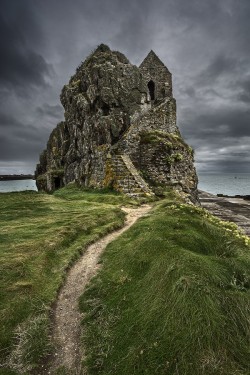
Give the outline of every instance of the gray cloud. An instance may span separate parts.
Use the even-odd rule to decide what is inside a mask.
[[[44,103],[44,104],[36,109],[37,113],[42,116],[48,116],[59,120],[63,118],[63,107],[60,105],[49,105],[48,103]]]
[[[225,77],[225,75],[229,74],[231,75],[236,73],[239,66],[238,62],[236,58],[229,57],[222,54],[220,54],[216,56],[215,57],[205,69],[200,73],[196,83],[197,83],[202,86],[209,83],[211,84],[211,80],[214,80],[213,81],[222,76]]]
[[[111,48],[124,52],[132,63],[139,64],[152,48],[173,73],[174,93],[177,100],[178,120],[182,132],[188,142],[193,145],[196,151],[197,168],[201,170],[226,172],[231,169],[249,171],[250,109],[250,68],[249,64],[250,26],[249,22],[250,4],[249,0],[212,0],[203,2],[195,0],[159,0],[151,1],[129,0],[125,2],[121,0],[95,0],[89,1],[45,0],[2,0],[0,11],[0,46],[1,50],[0,71],[0,172],[7,169],[14,171],[15,166],[20,173],[20,168],[34,170],[39,154],[45,146],[51,131],[63,117],[63,111],[59,100],[60,90],[74,72],[76,68],[99,43],[109,44]]]
[[[16,2],[8,2],[4,1],[1,5],[2,11],[0,14],[0,48],[1,52],[0,67],[0,78],[1,90],[3,87],[12,88],[17,93],[21,89],[22,94],[29,91],[31,86],[42,86],[46,85],[46,78],[50,77],[52,73],[52,67],[47,63],[42,55],[35,49],[36,41],[42,39],[42,35],[40,34],[36,24],[33,19],[31,14],[29,8],[22,7],[20,3]]]
[[[44,126],[38,127],[33,124],[20,122],[11,115],[9,117],[5,114],[0,113],[1,132],[0,139],[0,161],[16,161],[16,160],[29,162],[30,160],[37,161],[39,156],[39,150],[40,153],[46,144],[48,137],[49,129]]]
[[[249,104],[250,102],[250,73],[247,75],[246,75],[244,80],[241,79],[237,84],[238,88],[238,92],[237,96],[238,100],[244,103]]]
[[[247,109],[243,108],[237,108],[223,107],[221,108],[211,109],[212,112],[208,116],[207,112],[187,113],[188,123],[183,124],[183,131],[187,137],[191,136],[198,139],[207,139],[210,137],[217,138],[218,135],[226,137],[234,137],[238,139],[243,136],[250,136],[250,108]]]

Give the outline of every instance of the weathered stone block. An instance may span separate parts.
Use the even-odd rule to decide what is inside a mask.
[[[119,52],[110,50],[108,46],[101,44],[77,69],[67,85],[63,87],[60,98],[65,110],[65,121],[58,124],[51,134],[45,151],[41,154],[40,163],[37,167],[36,174],[37,185],[39,190],[52,191],[66,184],[75,181],[83,186],[102,187],[110,186],[119,191],[135,196],[153,194],[151,190],[170,185],[187,193],[193,201],[197,201],[197,178],[193,163],[193,154],[191,149],[182,139],[176,123],[176,102],[172,95],[172,75],[152,50],[142,63],[139,68],[129,63],[128,59]]]

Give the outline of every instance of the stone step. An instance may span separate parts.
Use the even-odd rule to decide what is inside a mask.
[[[127,194],[130,198],[137,199],[144,198],[148,195],[144,192],[139,194],[130,193],[126,193],[126,196]]]
[[[117,180],[117,184],[124,187],[133,188],[138,188],[142,190],[140,186],[134,183],[129,183],[121,181],[118,182]]]
[[[124,181],[126,180],[129,181],[127,180],[136,181],[134,177],[135,176],[129,175],[117,175],[117,180],[122,180],[120,181],[124,180]]]
[[[137,189],[141,191],[143,191],[143,189],[139,186],[135,184],[118,183],[117,183],[117,185],[121,187],[135,190]]]
[[[154,195],[147,184],[138,172],[134,166],[129,156],[127,155],[122,155],[120,154],[113,157],[112,162],[113,167],[113,171],[116,177],[116,182],[119,188],[122,192],[131,196],[133,195],[140,196],[145,196],[145,194],[149,194]]]
[[[131,192],[131,191],[135,193],[143,193],[143,190],[139,188],[132,188],[134,187],[131,188],[123,186],[123,191],[127,191]]]
[[[119,176],[117,179],[117,181],[132,181],[136,182],[136,180],[132,177],[134,176]]]

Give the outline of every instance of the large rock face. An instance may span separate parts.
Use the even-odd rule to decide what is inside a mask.
[[[64,87],[61,94],[61,101],[65,111],[65,121],[58,124],[51,134],[46,149],[41,155],[36,171],[36,182],[39,190],[52,191],[73,181],[77,182],[83,186],[100,188],[110,186],[119,191],[132,195],[153,194],[159,187],[172,186],[186,193],[193,202],[197,202],[197,178],[193,163],[193,156],[192,149],[185,144],[176,125],[176,109],[175,100],[172,96],[172,83],[171,74],[155,54],[151,51],[139,68],[130,64],[126,57],[119,52],[110,50],[108,46],[100,45],[77,69],[76,73]]]

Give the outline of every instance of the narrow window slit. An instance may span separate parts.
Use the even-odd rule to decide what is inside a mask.
[[[155,100],[155,84],[151,79],[148,83],[147,87],[148,85],[148,87],[151,100]]]

